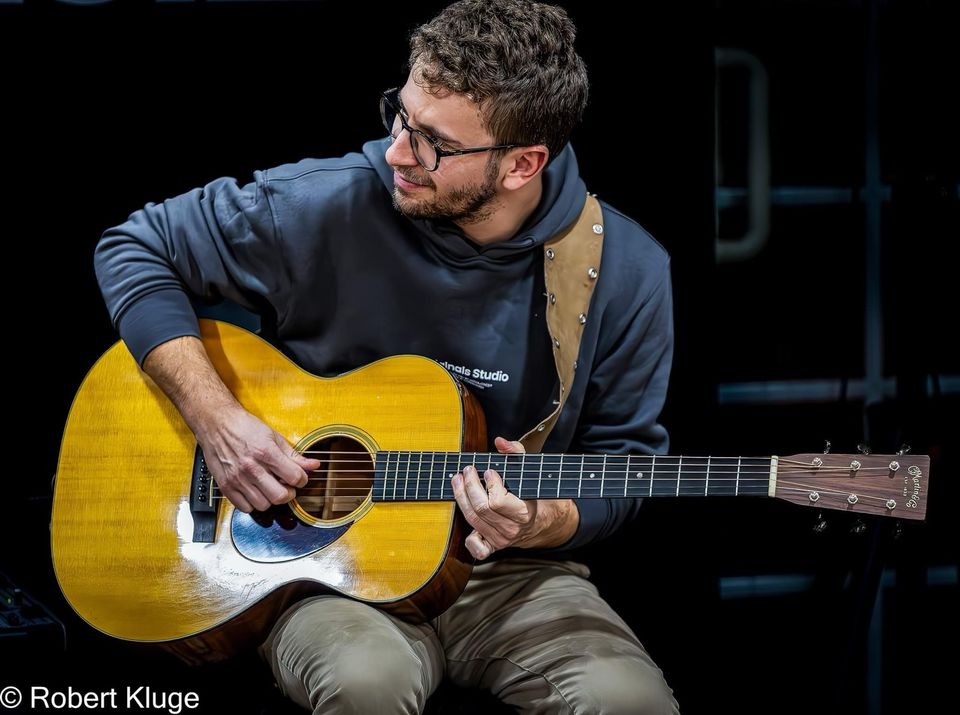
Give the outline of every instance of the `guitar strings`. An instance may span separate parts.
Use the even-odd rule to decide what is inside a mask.
[[[769,481],[770,475],[769,470],[746,471],[742,470],[719,470],[701,475],[687,475],[680,478],[683,483],[702,481],[707,482],[716,480],[730,482],[749,480],[756,481]],[[586,481],[597,481],[598,477],[584,477],[584,470],[565,470],[551,470],[548,475],[539,475],[531,470],[525,471],[523,477],[530,480],[545,479],[570,481],[579,478]],[[412,472],[394,475],[382,480],[387,482],[440,480],[450,474],[462,473],[462,470],[450,471],[445,469],[439,476],[435,470],[418,474]],[[380,471],[373,469],[353,469],[349,470],[335,469],[333,474],[365,474],[373,477],[333,477],[338,481],[371,481]],[[836,479],[836,474],[810,474],[808,470],[778,470],[776,482],[781,481],[781,477],[803,474],[812,479]],[[601,478],[606,482],[629,480],[633,483],[650,479],[649,473],[641,477],[618,474],[606,474]],[[662,482],[676,481],[679,477],[663,474],[653,473],[653,480]],[[328,478],[328,470],[309,470],[306,474],[321,474],[325,476],[314,479],[318,482]],[[509,475],[509,469],[500,470]],[[515,474],[511,479],[520,480]],[[737,475],[735,477],[715,475]],[[842,472],[849,473],[850,469]]]
[[[364,498],[371,495],[371,491],[367,490],[348,493],[340,490],[336,490],[328,497],[333,498],[337,497]],[[391,498],[386,502],[443,501],[454,501],[454,496],[452,490],[447,499],[432,499],[416,497],[410,498]],[[794,487],[778,487],[778,492],[807,493],[814,488],[813,485],[806,485],[798,484]],[[848,491],[828,490],[818,488],[823,495],[843,497],[848,496]],[[857,500],[869,500],[879,502],[886,502],[888,498],[884,496],[860,495]],[[216,501],[228,498],[220,493],[214,493],[212,499]],[[736,496],[767,496],[764,494],[742,494]],[[578,495],[562,494],[561,498],[574,498]],[[703,496],[698,494],[687,494],[681,492],[680,496]],[[648,495],[633,495],[634,499],[648,497]],[[654,494],[653,497],[664,496],[669,496],[669,494]],[[298,490],[298,497],[312,495],[303,495]],[[374,500],[380,503],[385,503],[380,500]],[[735,496],[731,495],[717,495],[719,496]]]
[[[373,490],[372,480],[365,478],[335,478],[332,487],[311,487],[309,483],[296,491],[299,496],[311,496],[326,495],[329,490],[329,497],[364,497],[371,494]],[[850,491],[837,489],[835,484],[833,489],[825,488],[825,484],[807,484],[778,478],[777,485],[777,492],[808,492],[815,489],[825,495],[835,495],[846,496]],[[736,480],[728,478],[714,480],[726,484],[737,482],[741,487],[748,488],[754,487],[770,483],[767,475],[763,477],[742,477]],[[691,488],[696,489],[701,481],[707,489],[708,482],[707,478],[694,477],[683,480],[682,484],[678,485],[683,496],[694,496],[688,493]],[[431,483],[425,488],[425,496],[430,496],[426,492],[432,491],[432,479],[425,479],[421,477],[420,480],[405,478],[401,494],[401,498],[407,493],[410,481]],[[615,489],[619,492],[619,484],[625,482],[629,478],[612,476],[605,479],[604,484],[617,485]],[[870,499],[878,501],[886,501],[887,497],[859,494],[858,499]],[[570,483],[565,486],[561,483],[558,488],[565,498],[573,495],[563,494],[563,490],[572,491],[573,487]],[[363,487],[342,487],[343,482],[363,482]],[[223,498],[218,485],[215,482],[212,491],[216,498]],[[553,483],[562,480],[552,479],[545,484],[549,492],[553,494]],[[674,480],[667,477],[662,477],[660,483],[661,489]],[[402,498],[403,501],[417,501],[419,496],[419,485],[413,499]],[[540,492],[544,490],[543,479],[537,479]],[[508,485],[520,483],[515,477]],[[400,480],[395,480],[394,487],[399,486]],[[390,497],[395,497],[395,487]],[[653,496],[664,496],[664,494],[656,494]],[[569,477],[564,480],[573,481]],[[437,478],[438,484],[442,478]],[[644,496],[642,493],[634,496]],[[529,477],[530,482],[535,478]]]
[[[381,480],[385,490],[393,483],[393,498],[402,480],[401,501],[418,501],[421,482],[425,482],[424,491],[432,491],[432,481],[445,481],[446,477],[436,475],[437,455],[455,455],[467,463],[471,455],[474,461],[503,461],[504,467],[498,469],[509,477],[508,486],[522,484],[523,479],[509,475],[510,469],[522,468],[524,479],[538,482],[538,491],[553,494],[555,482],[558,494],[568,497],[575,483],[579,494],[584,483],[596,483],[596,477],[584,479],[587,470],[601,471],[602,484],[611,486],[612,491],[643,483],[644,478],[605,473],[605,467],[639,469],[642,465],[629,463],[631,459],[650,460],[644,467],[653,473],[654,490],[659,479],[660,489],[678,480],[677,489],[685,496],[702,485],[709,491],[709,481],[725,486],[735,482],[746,489],[769,484],[772,457],[712,457],[708,458],[661,455],[578,455],[476,452],[410,452],[396,452],[397,462],[382,466],[381,475],[391,467],[404,469],[403,477],[399,473]],[[360,469],[334,469],[335,475],[330,483],[329,469],[307,470],[307,474],[321,474],[319,478],[308,478],[308,484],[296,490],[298,497],[364,498],[371,495],[378,470],[374,465],[374,455],[366,451],[306,450],[302,455],[328,455],[327,462],[334,465],[371,465]],[[777,492],[808,492],[816,489],[827,495],[848,495],[850,490],[826,489],[824,484],[806,484],[785,480],[789,476],[802,475],[808,480],[829,479],[841,474],[868,472],[895,472],[887,466],[853,468],[846,465],[820,465],[780,458],[777,471]],[[707,470],[703,475],[671,476],[667,474],[657,475],[657,471],[667,471],[672,467],[687,470],[701,468]],[[425,476],[422,471],[424,464],[422,457],[417,461],[415,455],[432,455]],[[461,473],[458,463],[442,469],[442,474]],[[216,500],[224,498],[215,480],[211,494]],[[414,499],[403,498],[413,481],[415,486]],[[885,497],[858,495],[860,499],[885,501]],[[580,460],[581,465],[562,465],[562,459]],[[587,465],[587,460],[601,460],[600,464]],[[343,477],[342,474],[360,474],[369,476]],[[378,452],[387,455],[387,461],[394,452]],[[545,468],[551,470],[546,477],[542,473]],[[874,454],[873,459],[888,457]],[[356,456],[362,459],[343,459]],[[518,456],[523,462],[516,464]]]
[[[598,454],[592,453],[584,454],[517,452],[505,453],[477,451],[413,450],[383,450],[373,454],[390,455],[444,454],[453,455],[488,455],[497,457],[530,458],[546,457],[553,458],[578,458],[582,457],[619,459],[628,458],[654,458],[658,460],[717,459],[730,460],[737,459],[770,461],[774,455],[747,456],[712,456],[700,455],[694,456],[680,455],[616,454]],[[838,458],[867,459],[874,461],[878,459],[896,461],[904,457],[899,455],[853,455],[827,454],[822,456],[830,461]],[[370,457],[372,453],[368,451],[306,450],[300,454],[327,454],[353,456],[359,455]],[[802,462],[779,455],[778,462],[814,466],[807,462]]]
[[[394,452],[379,452],[378,455],[388,454],[385,468],[403,466],[408,469],[425,464],[422,459],[416,460],[415,455],[457,455],[462,457],[473,456],[474,461],[486,460],[490,462],[511,457],[520,458],[526,467],[526,458],[532,459],[534,467],[538,466],[535,460],[540,456],[543,467],[554,465],[546,460],[562,460],[580,461],[584,469],[602,469],[603,463],[588,465],[587,460],[606,460],[615,467],[623,467],[625,459],[627,466],[640,468],[639,464],[630,465],[629,460],[649,460],[651,470],[659,467],[706,468],[711,474],[743,472],[746,468],[754,468],[769,472],[772,465],[772,457],[699,457],[647,455],[578,455],[526,453],[444,452],[419,452],[402,452],[398,454],[407,455],[403,461],[390,462],[389,457]],[[800,467],[799,471],[832,472],[850,472],[879,471],[896,472],[889,465],[853,467],[849,465],[815,465],[805,462],[780,458],[777,463],[777,474],[790,473],[783,466]],[[358,463],[363,464],[374,464],[374,457],[368,452],[304,451],[302,455],[315,454],[362,456],[366,458],[354,460],[334,458],[330,460],[338,464]],[[755,460],[751,463],[741,463],[739,468],[729,462],[736,460]],[[431,456],[430,466],[436,468],[437,460]],[[725,464],[713,460],[726,460]]]

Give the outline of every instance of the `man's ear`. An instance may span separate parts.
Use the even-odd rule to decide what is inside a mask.
[[[511,151],[507,156],[503,185],[507,190],[517,190],[538,176],[546,166],[549,158],[549,149],[544,145],[535,145],[527,147],[519,147]]]

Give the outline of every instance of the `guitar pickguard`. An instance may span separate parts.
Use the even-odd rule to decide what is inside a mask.
[[[292,560],[314,553],[340,538],[353,523],[327,528],[304,524],[286,505],[280,505],[263,512],[246,513],[234,510],[231,522],[231,534],[235,547],[244,557],[257,562],[274,563]]]

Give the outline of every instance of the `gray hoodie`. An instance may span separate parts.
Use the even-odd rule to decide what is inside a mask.
[[[551,413],[558,385],[544,314],[543,243],[577,220],[587,193],[569,144],[546,169],[541,203],[515,237],[484,247],[471,242],[452,222],[406,219],[392,206],[393,172],[384,159],[387,139],[367,143],[361,152],[334,159],[311,159],[254,173],[254,180],[241,188],[233,178],[220,178],[204,186],[133,213],[125,223],[105,231],[96,249],[95,268],[111,319],[140,365],[151,349],[174,337],[199,334],[192,301],[231,300],[259,314],[266,334],[291,359],[316,375],[336,375],[393,354],[418,354],[437,360],[467,384],[485,410],[489,435],[515,439]],[[669,438],[657,420],[666,394],[673,344],[672,307],[668,254],[637,223],[602,203],[605,230],[600,274],[584,330],[575,380],[559,420],[544,447],[544,452],[666,453]],[[581,525],[564,548],[574,548],[606,536],[635,514],[640,500],[577,499]]]

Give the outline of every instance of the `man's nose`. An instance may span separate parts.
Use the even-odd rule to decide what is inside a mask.
[[[419,164],[414,154],[409,139],[409,135],[406,129],[401,129],[400,133],[396,136],[388,147],[385,153],[385,159],[389,165],[398,166],[414,166]]]

